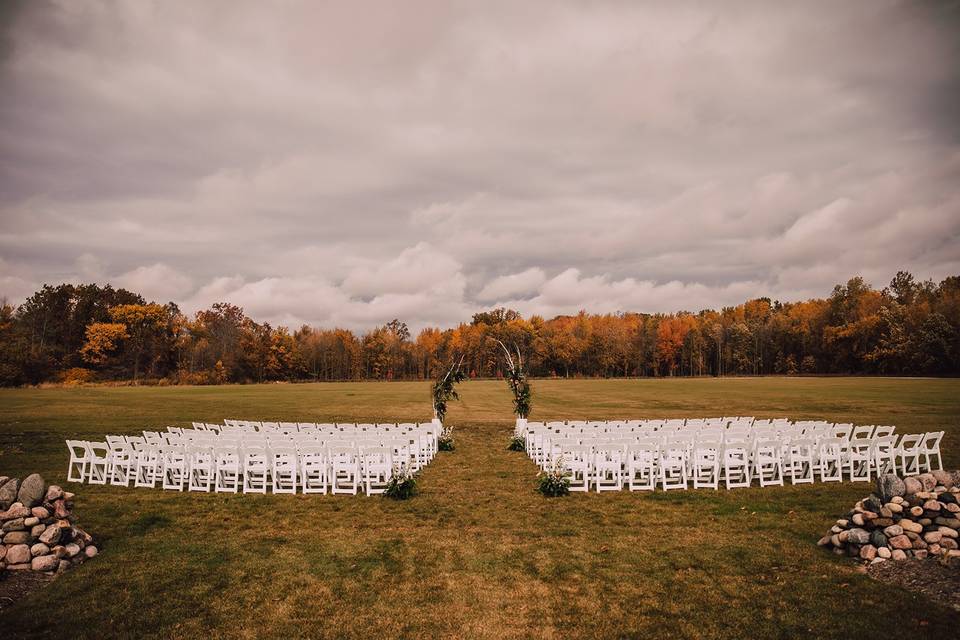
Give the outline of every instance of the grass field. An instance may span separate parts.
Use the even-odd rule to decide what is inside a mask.
[[[102,554],[7,610],[0,622],[3,637],[245,637],[690,637],[782,638],[787,637],[956,637],[960,613],[869,579],[851,563],[816,548],[815,540],[869,488],[865,484],[643,494],[626,492],[546,500],[534,491],[535,465],[520,453],[505,451],[512,424],[509,392],[501,381],[471,381],[461,385],[463,401],[453,405],[447,421],[457,426],[456,452],[442,453],[419,477],[420,494],[406,503],[367,497],[182,495],[157,490],[69,485],[78,495],[77,509],[82,526],[102,542]],[[95,437],[226,418],[334,421],[409,421],[429,418],[428,383],[345,383],[341,384],[217,387],[0,390],[0,475],[20,475],[39,470],[50,482],[65,482],[67,437]],[[960,380],[769,378],[761,379],[534,381],[534,419],[697,417],[738,414],[896,425],[903,432],[946,428],[945,465],[960,467]]]

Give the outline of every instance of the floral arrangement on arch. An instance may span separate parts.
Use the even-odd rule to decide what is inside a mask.
[[[454,386],[466,378],[466,374],[462,371],[463,355],[461,357],[447,370],[445,374],[434,383],[432,387],[432,396],[434,415],[442,423],[446,415],[448,402],[452,400],[459,400],[459,396]]]
[[[510,351],[502,341],[497,340],[505,354],[508,366],[507,375],[507,381],[513,395],[514,411],[518,418],[526,419],[531,411],[532,399],[532,391],[526,374],[523,368],[523,360],[519,348],[515,344],[516,362]]]

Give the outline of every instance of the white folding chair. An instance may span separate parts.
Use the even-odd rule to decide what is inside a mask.
[[[67,481],[82,483],[87,479],[87,468],[91,460],[89,450],[84,441],[71,440],[67,440],[66,445],[69,451],[70,456],[68,464],[68,470]]]
[[[784,448],[784,474],[790,478],[792,484],[814,483],[814,475],[816,451],[815,441],[811,439],[796,439],[789,442]]]
[[[205,446],[192,446],[187,448],[188,462],[188,491],[195,491],[210,492],[214,485],[216,473],[216,463],[212,448]]]
[[[594,486],[597,492],[622,489],[623,446],[608,444],[595,446],[593,454],[593,470]]]
[[[924,434],[903,434],[900,438],[895,454],[896,465],[899,469],[899,473],[903,476],[914,475],[921,473],[920,446],[925,436]]]
[[[136,464],[134,478],[134,487],[138,487],[155,488],[157,482],[162,476],[161,458],[159,454],[159,450],[157,446],[149,445],[145,445],[136,452]]]
[[[383,493],[392,474],[393,468],[392,456],[387,448],[382,446],[366,447],[360,450],[361,465],[365,490],[368,496]]]
[[[717,490],[719,485],[722,444],[719,440],[712,440],[704,439],[695,443],[693,449],[693,482],[694,488],[711,488]]]
[[[944,431],[926,433],[919,446],[919,454],[923,457],[921,467],[926,473],[935,470],[942,470],[942,460],[940,447],[940,443],[944,435]]]
[[[316,493],[323,494],[327,493],[328,479],[328,463],[323,447],[319,445],[308,445],[301,447],[299,460],[302,490],[304,494],[311,494]]]
[[[723,456],[724,480],[726,489],[746,487],[750,487],[751,482],[749,463],[749,455],[747,447],[742,444],[727,444],[724,448]]]
[[[776,439],[766,439],[756,441],[754,448],[754,474],[758,479],[761,487],[776,485],[783,486],[782,462],[782,455],[780,441]]]
[[[872,453],[873,459],[873,466],[878,476],[890,472],[896,472],[896,455],[897,449],[895,436],[878,437],[874,436],[873,441]]]
[[[867,482],[871,480],[873,468],[873,441],[869,439],[855,438],[851,438],[847,445],[845,463],[850,481],[854,482],[858,481]]]
[[[236,445],[225,445],[221,444],[214,449],[215,469],[215,479],[214,492],[219,493],[237,493],[240,489],[242,474],[242,461],[239,449]]]
[[[136,462],[135,451],[124,440],[119,443],[115,443],[111,445],[110,484],[117,486],[128,486],[133,479]]]
[[[269,460],[265,447],[257,445],[245,445],[242,454],[243,465],[242,472],[242,490],[243,494],[252,493],[266,494],[267,490],[269,470]]]
[[[274,494],[295,494],[297,490],[299,475],[297,450],[292,446],[271,447],[272,467],[271,471],[272,483],[272,490]]]
[[[822,438],[818,444],[817,457],[817,466],[820,473],[820,478],[821,482],[842,482],[843,478],[844,457],[843,444],[842,439],[836,437]]]
[[[358,453],[354,446],[337,445],[329,447],[331,494],[357,494],[360,474]]]
[[[109,447],[105,442],[95,442],[87,441],[85,444],[89,460],[88,467],[88,483],[104,485],[107,484],[109,474],[111,454]]]
[[[569,481],[569,490],[575,492],[588,492],[591,473],[590,465],[591,457],[591,450],[590,446],[565,443],[561,448],[560,456],[562,457],[564,471]]]
[[[160,448],[160,453],[162,461],[163,473],[162,489],[171,490],[183,491],[188,479],[188,466],[187,457],[184,448],[180,446],[173,446],[169,445]]]
[[[634,445],[627,447],[626,471],[628,487],[630,491],[644,490],[651,491],[655,490],[658,479],[658,471],[657,464],[659,456],[659,447],[655,443],[647,442]]]
[[[687,450],[685,445],[680,443],[666,443],[661,453],[659,464],[661,485],[664,490],[679,489],[687,489],[687,467],[686,462]]]

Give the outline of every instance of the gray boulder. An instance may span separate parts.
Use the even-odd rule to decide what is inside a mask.
[[[876,481],[876,486],[877,492],[885,503],[889,502],[895,497],[899,497],[905,495],[906,489],[904,482],[896,474],[888,473],[878,477]]]
[[[31,508],[35,506],[39,506],[45,495],[46,489],[46,485],[44,479],[38,474],[31,474],[24,479],[20,486],[17,497],[17,500],[25,506]]]
[[[12,503],[16,502],[17,493],[19,488],[19,481],[16,477],[11,479],[7,479],[0,487],[0,509],[5,510],[9,508]]]
[[[886,535],[882,532],[878,530],[873,530],[870,535],[870,544],[878,548],[884,548],[888,546],[888,539]]]
[[[861,545],[869,543],[870,535],[866,530],[859,528],[854,528],[849,530],[847,539],[849,543]]]

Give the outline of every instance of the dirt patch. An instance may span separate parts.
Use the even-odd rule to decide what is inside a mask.
[[[890,561],[868,566],[867,573],[872,577],[882,582],[920,593],[935,601],[960,611],[960,562],[954,561],[947,566],[937,561],[926,559],[922,560],[912,559],[903,561]]]
[[[55,579],[55,576],[49,576],[43,573],[31,571],[0,571],[0,612],[8,608],[21,599]]]

